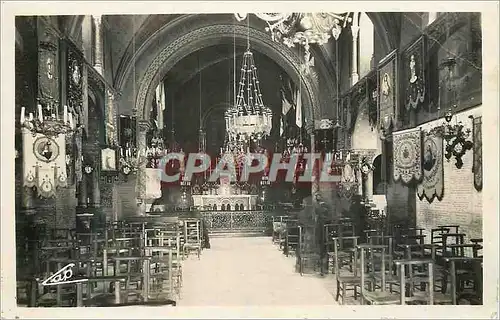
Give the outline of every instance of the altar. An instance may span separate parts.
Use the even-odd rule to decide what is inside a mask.
[[[236,211],[253,210],[256,208],[257,200],[257,195],[248,195],[242,194],[240,195],[193,195],[193,204],[195,208],[206,210],[229,211]]]
[[[255,210],[257,204],[258,196],[253,194],[249,194],[233,185],[228,181],[222,178],[218,189],[212,189],[204,191],[203,194],[194,194],[192,195],[194,207],[201,210],[234,211]]]

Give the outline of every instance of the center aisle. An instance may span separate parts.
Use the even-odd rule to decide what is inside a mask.
[[[331,292],[328,287],[332,287],[328,280],[312,275],[301,276],[295,272],[295,257],[286,257],[272,243],[270,237],[244,237],[240,238],[211,238],[211,248],[203,251],[199,261],[193,253],[183,263],[184,286],[181,290],[182,294],[178,302],[178,306],[259,306],[282,305],[337,305]]]

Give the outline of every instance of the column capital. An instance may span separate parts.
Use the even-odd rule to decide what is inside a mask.
[[[358,36],[360,27],[356,25],[351,25],[351,29],[353,40],[354,41],[356,41]]]
[[[139,120],[138,123],[138,128],[139,132],[145,133],[149,130],[151,126],[149,121],[147,120]]]
[[[106,90],[107,96],[107,97],[109,100],[113,100],[115,99],[115,95],[113,91],[109,89]]]
[[[102,19],[102,16],[100,15],[93,15],[91,16],[94,21],[96,24],[100,24]]]

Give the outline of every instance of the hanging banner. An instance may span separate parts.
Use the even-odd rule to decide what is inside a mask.
[[[404,104],[405,110],[407,111],[411,109],[418,109],[419,106],[424,103],[426,94],[425,61],[425,37],[422,36],[408,47],[402,54],[403,75],[402,84],[403,82]]]
[[[473,166],[474,182],[474,186],[477,191],[481,191],[483,186],[483,179],[482,174],[483,176],[482,159],[482,117],[475,117],[473,120]]]
[[[443,138],[432,131],[424,134],[423,147],[423,155],[422,159],[423,177],[421,184],[418,185],[417,190],[417,194],[420,200],[426,199],[431,204],[436,196],[440,201],[443,197],[444,185],[443,150]]]
[[[145,195],[144,199],[156,199],[161,197],[162,196],[161,187],[161,169],[147,168],[145,169],[146,183],[146,188]]]
[[[303,123],[302,114],[302,99],[301,92],[299,89],[296,94],[296,100],[295,98],[296,104],[296,125],[300,128],[302,128]]]
[[[60,98],[59,77],[60,74],[59,69],[59,39],[57,33],[42,17],[38,17],[37,22],[38,48],[38,102],[44,109],[45,115],[57,117],[58,113],[60,112],[58,103]]]
[[[33,135],[32,132],[25,128],[22,129],[23,137],[23,186],[29,188],[36,188],[39,196],[45,198],[50,198],[55,196],[57,187],[66,187],[67,183],[66,164],[65,135],[59,135],[56,137],[48,137],[41,134],[37,134]]]
[[[393,173],[394,181],[396,182],[400,181],[405,184],[409,184],[413,180],[420,181],[422,177],[422,168],[421,161],[422,149],[421,128],[415,128],[408,130],[393,133],[393,150],[394,166]]]
[[[389,130],[397,118],[396,111],[396,99],[397,77],[396,71],[397,69],[397,51],[395,50],[382,60],[378,67],[377,76],[378,83],[377,87],[379,88],[378,97],[379,128],[383,130]]]

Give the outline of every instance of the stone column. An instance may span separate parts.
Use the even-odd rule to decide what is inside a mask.
[[[351,84],[353,85],[358,82],[359,78],[358,69],[358,42],[359,26],[357,20],[357,18],[355,18],[351,27],[352,35],[352,61],[351,80]]]
[[[22,188],[22,212],[27,216],[29,216],[35,214],[36,210],[34,202],[35,197],[33,188],[23,187]]]
[[[144,201],[146,197],[146,185],[147,181],[146,170],[146,160],[144,152],[145,152],[147,143],[146,139],[146,135],[150,128],[150,123],[146,120],[139,120],[137,124],[137,146],[139,161],[139,166],[137,172],[136,190],[137,204],[137,215],[144,215],[146,207]]]
[[[364,179],[363,184],[364,182],[364,188],[365,192],[364,197],[367,204],[369,203],[373,203],[373,170],[369,170],[368,172],[364,174]]]
[[[100,202],[100,173],[99,166],[96,162],[95,168],[91,175],[92,183],[92,197],[90,205],[94,208],[100,208],[101,203]]]
[[[316,196],[319,192],[319,176],[318,169],[320,168],[316,168],[314,169],[313,170],[313,180],[311,186],[311,191],[312,197],[314,204],[316,201]],[[315,136],[311,128],[310,141],[311,145],[310,152],[313,153],[316,151],[315,144]]]
[[[92,17],[94,22],[95,30],[95,56],[94,67],[101,75],[103,72],[103,68],[102,39],[101,34],[102,36],[102,29],[101,16],[99,15],[93,15]]]
[[[87,206],[87,178],[88,177],[84,176],[81,181],[77,183],[77,192],[78,196],[77,201],[77,206],[80,208],[86,208]]]
[[[113,93],[111,90],[107,90],[106,93],[106,136],[108,145],[117,145],[116,130],[116,126],[115,103],[115,98]]]
[[[362,197],[363,195],[363,176],[359,168],[357,168],[356,167],[355,172],[356,179],[358,183],[358,189],[356,194]]]

